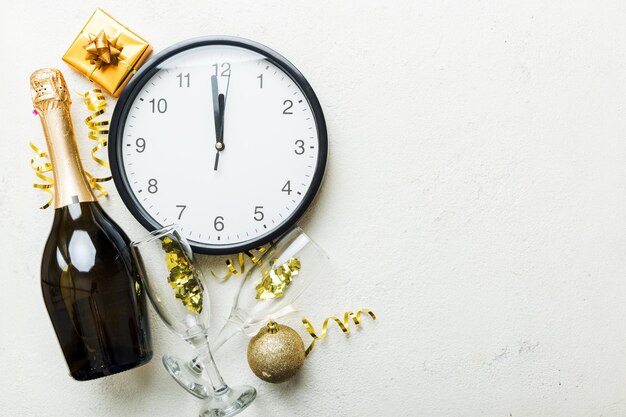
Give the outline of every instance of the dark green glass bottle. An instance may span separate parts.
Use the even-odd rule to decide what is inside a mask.
[[[44,300],[72,377],[78,380],[89,380],[121,372],[147,363],[153,357],[146,306],[146,300],[134,261],[128,250],[129,240],[125,233],[102,209],[96,200],[86,179],[77,149],[70,116],[70,97],[62,75],[57,69],[42,69],[31,75],[31,87],[34,105],[40,115],[53,168],[55,183],[55,215],[52,229],[45,247],[41,267],[41,282]]]

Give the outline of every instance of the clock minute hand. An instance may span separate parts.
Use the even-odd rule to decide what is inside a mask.
[[[212,95],[213,107],[213,113],[215,129],[215,137],[217,142],[218,140],[220,128],[219,124],[221,119],[220,113],[220,109],[218,95],[218,88],[217,77],[213,75],[211,78]]]
[[[230,83],[230,79],[231,75],[229,71],[225,94],[219,94],[218,101],[220,109],[221,121],[219,137],[222,144],[224,147],[224,123],[225,111],[226,101],[228,97]]]

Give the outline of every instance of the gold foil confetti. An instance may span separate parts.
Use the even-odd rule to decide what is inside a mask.
[[[97,156],[97,152],[107,147],[108,143],[108,127],[110,123],[108,120],[94,120],[106,112],[107,103],[105,97],[100,89],[94,89],[80,94],[87,109],[92,113],[85,119],[85,123],[89,129],[88,138],[98,143],[92,148],[91,153],[92,160],[101,166],[110,169],[109,163]],[[47,203],[40,207],[40,209],[47,209],[53,202],[53,196],[52,189],[54,185],[53,177],[47,173],[52,172],[52,165],[49,159],[47,152],[41,150],[30,141],[29,145],[36,155],[30,161],[31,166],[34,171],[36,176],[46,183],[34,183],[33,187],[44,191],[50,194],[50,199]],[[97,177],[85,170],[85,174],[92,189],[97,197],[107,196],[108,192],[100,183],[106,182],[111,180],[113,176]]]
[[[306,317],[302,317],[302,322],[306,329],[313,339],[305,352],[305,356],[309,354],[315,345],[316,342],[322,340],[326,337],[328,323],[332,320],[337,324],[344,334],[350,334],[349,323],[351,318],[356,326],[359,326],[361,322],[361,314],[364,313],[368,314],[372,320],[377,320],[375,315],[370,309],[361,309],[355,313],[351,311],[345,312],[342,321],[334,315],[325,319],[323,323],[321,332],[319,336],[317,335],[313,326]]]
[[[166,259],[167,267],[169,272],[168,281],[175,292],[176,296],[190,312],[201,314],[203,305],[203,294],[197,273],[192,267],[188,259],[177,244],[169,237],[165,237],[162,243],[162,247],[166,254]]]
[[[291,258],[290,260],[275,268],[273,267],[262,272],[262,280],[256,287],[257,294],[255,299],[264,300],[274,299],[282,297],[288,287],[292,283],[293,278],[297,276],[301,268],[301,264],[299,260],[295,258]],[[277,260],[273,260],[272,264],[276,261]]]

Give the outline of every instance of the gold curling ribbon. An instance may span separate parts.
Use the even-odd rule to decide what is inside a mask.
[[[236,261],[238,261],[239,267],[239,271],[235,266],[235,261],[231,258],[227,259],[226,262],[227,270],[228,270],[224,276],[220,278],[213,272],[215,271],[210,271],[213,277],[222,281],[226,281],[233,275],[242,275],[245,271],[245,264],[244,253],[242,252],[237,255]]]
[[[110,170],[110,164],[96,155],[98,151],[107,147],[108,143],[108,137],[110,120],[94,120],[106,112],[107,103],[104,95],[100,89],[94,89],[80,94],[88,110],[92,112],[85,120],[85,123],[89,129],[88,138],[96,142],[96,146],[91,149],[91,157],[96,163]],[[100,177],[95,177],[90,174],[88,176],[93,188],[97,189],[103,195],[108,195],[108,192],[102,187],[98,183],[109,181],[112,179],[112,176]]]
[[[41,150],[31,142],[28,143],[30,147],[37,155],[30,159],[30,164],[36,175],[41,180],[46,182],[44,183],[34,183],[33,187],[47,192],[50,196],[49,201],[39,208],[42,209],[46,209],[51,205],[54,199],[52,189],[54,182],[53,177],[46,174],[52,171],[52,165],[49,159],[47,152]]]
[[[306,317],[302,317],[302,322],[306,329],[313,339],[305,352],[305,357],[311,352],[317,341],[323,340],[326,336],[328,324],[332,319],[337,324],[344,334],[350,334],[349,324],[350,318],[354,322],[355,326],[360,326],[361,320],[361,314],[364,313],[368,314],[372,320],[377,320],[375,315],[370,309],[361,309],[355,313],[351,311],[345,312],[342,321],[334,315],[325,319],[323,323],[321,332],[319,336],[317,335],[313,326]]]
[[[225,261],[227,269],[226,274],[222,277],[218,277],[212,270],[211,273],[214,278],[224,282],[234,275],[241,275],[245,273],[246,259],[249,259],[253,265],[257,265],[260,263],[263,256],[268,250],[271,245],[271,242],[268,244],[255,249],[254,250],[257,254],[250,250],[242,252],[236,255],[236,258],[230,258]],[[238,264],[238,267],[235,265]]]
[[[92,112],[85,120],[85,123],[89,129],[88,138],[98,143],[91,149],[91,158],[98,164],[110,170],[110,165],[104,160],[100,158],[96,155],[98,151],[107,147],[108,143],[108,127],[110,123],[108,120],[94,120],[106,112],[107,103],[105,97],[100,89],[94,89],[83,93],[78,93],[82,98],[88,110]],[[46,183],[34,183],[32,187],[42,190],[50,194],[50,200],[39,209],[44,209],[49,208],[53,201],[53,193],[54,181],[52,176],[46,174],[52,171],[52,164],[49,159],[49,154],[30,142],[30,148],[35,152],[35,156],[30,160],[31,167],[35,172],[36,176]],[[91,187],[96,193],[96,197],[107,196],[109,192],[99,183],[110,181],[113,176],[97,177],[85,170],[85,174]],[[48,161],[36,163],[42,159]]]

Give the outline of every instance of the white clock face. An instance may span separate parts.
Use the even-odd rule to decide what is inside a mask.
[[[195,246],[214,247],[232,247],[261,239],[288,222],[312,199],[310,188],[317,190],[325,159],[326,146],[325,139],[321,150],[317,117],[308,96],[294,79],[270,58],[246,48],[233,45],[205,45],[183,51],[160,63],[153,72],[133,87],[140,90],[126,107],[128,111],[118,134],[121,145],[119,165],[133,199],[152,220],[160,225],[178,223],[184,236]]]

